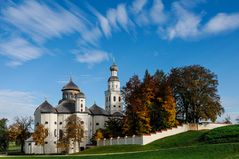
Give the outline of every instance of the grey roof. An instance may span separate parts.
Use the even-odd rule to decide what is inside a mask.
[[[56,108],[59,114],[60,113],[74,113],[75,111],[75,101],[73,100],[63,100]]]
[[[49,104],[47,100],[45,100],[42,104],[37,107],[36,112],[38,110],[42,113],[57,113],[56,109],[50,104]]]
[[[108,80],[108,82],[113,81],[119,81],[119,78],[116,76],[111,76]]]
[[[89,109],[93,115],[109,115],[105,110],[98,106],[99,105],[94,104],[94,105],[89,108]]]
[[[64,113],[68,114],[69,113],[73,113],[77,112],[75,110],[75,101],[73,100],[64,100],[60,102],[60,103],[56,108],[56,109],[58,112],[59,113]],[[90,114],[91,114],[91,110],[90,112],[89,110],[86,106],[85,108],[85,112],[89,113]]]
[[[77,98],[85,98],[85,96],[83,92],[81,92],[77,94]]]
[[[72,80],[71,78],[70,80],[62,89],[62,91],[67,90],[75,90],[80,91],[79,87],[72,81]]]
[[[125,116],[122,114],[124,113],[118,112],[116,112],[112,114],[112,116],[121,117]]]
[[[110,66],[110,71],[118,71],[118,68],[116,64],[112,64],[111,68]]]

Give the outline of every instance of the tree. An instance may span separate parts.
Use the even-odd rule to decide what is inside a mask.
[[[172,90],[169,84],[168,85],[168,80],[166,74],[162,71],[157,70],[153,76],[154,83],[154,87],[155,93],[153,100],[153,104],[151,107],[151,120],[152,130],[154,131],[172,127],[176,125],[177,125],[176,116],[176,103],[172,93]]]
[[[62,134],[59,140],[58,147],[59,148],[64,148],[65,150],[68,149],[71,144],[71,140],[72,141],[76,148],[76,142],[78,145],[80,151],[80,141],[81,143],[83,136],[84,138],[84,131],[83,122],[77,115],[73,114],[74,115],[70,115],[66,120],[65,132],[62,132]]]
[[[145,99],[143,102],[142,88],[142,84],[138,76],[134,75],[126,84],[126,86],[122,89],[126,110],[125,115],[126,113],[126,115],[123,120],[123,132],[128,135],[139,135],[149,133],[151,128],[149,124],[150,122],[148,111],[148,106],[144,105]]]
[[[25,140],[30,137],[31,133],[30,135],[31,126],[33,121],[31,117],[20,117],[22,118],[17,117],[15,120],[15,124],[14,122],[9,128],[9,138],[13,141],[19,142],[19,143],[21,146],[21,152],[24,152],[24,148]]]
[[[237,116],[235,120],[236,120],[237,124],[239,124],[239,116]]]
[[[113,118],[111,117],[107,119],[109,120],[105,122],[105,132],[106,132],[108,137],[115,137],[122,136],[122,119],[118,118]],[[98,136],[97,134],[96,136]]]
[[[221,115],[224,111],[222,106],[220,100],[217,90],[218,83],[217,76],[212,72],[210,70],[198,65],[189,66],[171,69],[169,77],[169,81],[172,88],[174,96],[176,100],[177,108],[177,116],[181,116],[179,118],[185,122],[194,123],[198,123],[202,119],[215,121],[218,115]]]
[[[7,133],[8,135],[7,124],[7,119],[3,118],[1,119],[0,120],[0,152],[6,152],[8,147],[8,140],[9,142],[8,137]]]
[[[43,126],[45,125],[40,124],[38,125],[37,126],[34,133],[32,135],[33,140],[37,145],[41,145],[43,149],[43,153],[45,154],[45,139],[47,138],[48,134],[48,129]]]
[[[97,129],[95,133],[95,135],[94,133],[91,139],[91,143],[95,145],[97,144],[97,140],[102,140],[104,137],[105,130],[100,128],[101,129]]]

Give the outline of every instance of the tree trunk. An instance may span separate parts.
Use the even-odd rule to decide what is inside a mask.
[[[26,141],[22,140],[21,141],[21,151],[23,154],[24,150],[24,142]]]

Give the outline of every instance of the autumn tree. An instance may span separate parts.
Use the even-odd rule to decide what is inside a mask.
[[[7,132],[8,134],[7,125],[7,119],[3,118],[1,119],[0,120],[0,152],[6,152],[8,147],[8,137]]]
[[[170,84],[173,90],[173,93],[176,100],[177,108],[177,116],[185,122],[194,123],[198,123],[202,119],[215,121],[218,115],[221,115],[224,111],[224,110],[221,104],[217,89],[218,83],[217,76],[212,72],[210,70],[198,65],[189,66],[171,69],[169,77]]]
[[[62,132],[62,134],[59,141],[58,146],[58,148],[61,148],[68,149],[71,144],[71,140],[76,148],[76,144],[78,144],[80,151],[80,141],[81,143],[83,136],[84,138],[84,131],[83,122],[77,115],[73,114],[74,115],[70,115],[66,120],[65,132]]]
[[[152,130],[154,131],[167,128],[170,128],[176,125],[177,125],[176,116],[176,103],[172,93],[172,90],[168,83],[167,79],[167,75],[162,71],[157,70],[153,76],[154,84],[154,93],[155,93],[152,104],[151,109],[151,122]]]
[[[138,76],[134,75],[126,84],[126,86],[122,89],[126,109],[125,116],[123,120],[123,130],[125,134],[130,135],[134,135],[134,134],[138,135],[148,133],[150,132],[150,127],[149,122],[150,122],[148,114],[148,110],[146,105],[144,105],[144,101],[142,99],[142,84]]]
[[[37,126],[34,133],[32,135],[33,140],[37,145],[41,145],[43,149],[43,153],[45,154],[45,139],[47,138],[48,134],[48,129],[43,126],[45,125],[40,124],[38,125]]]
[[[21,152],[24,152],[24,148],[25,140],[29,138],[31,134],[30,135],[31,126],[33,121],[31,117],[20,117],[22,118],[17,117],[15,120],[15,124],[14,122],[9,128],[9,138],[14,141],[19,142],[19,143],[21,146]]]

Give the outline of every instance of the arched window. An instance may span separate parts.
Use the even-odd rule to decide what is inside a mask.
[[[121,97],[119,97],[119,103],[121,101]]]
[[[83,108],[83,104],[81,104],[81,108]]]
[[[116,97],[114,95],[113,99],[115,103],[116,100]]]

